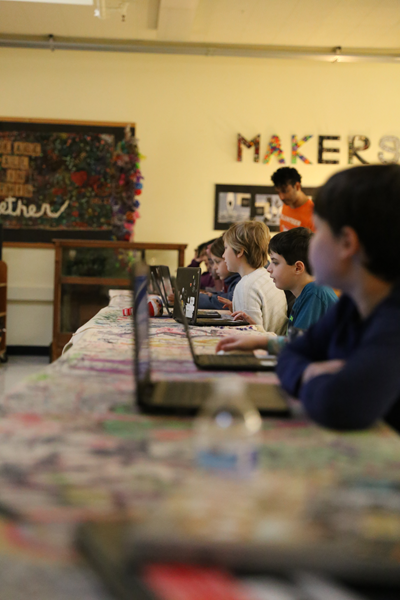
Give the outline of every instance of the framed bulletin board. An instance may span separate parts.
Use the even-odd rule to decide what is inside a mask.
[[[126,123],[113,123],[29,120],[19,120],[0,118],[0,222],[3,226],[3,241],[8,242],[49,243],[55,238],[72,239],[110,239],[112,211],[110,201],[113,174],[112,161],[115,144],[123,139]],[[133,136],[135,126],[131,126]]]
[[[241,221],[253,219],[262,221],[268,226],[271,231],[279,231],[279,222],[282,209],[282,203],[273,186],[232,185],[226,184],[219,184],[215,186],[215,202],[214,229],[219,230],[227,230],[233,224]],[[305,194],[312,198],[316,192],[317,188],[302,188]]]

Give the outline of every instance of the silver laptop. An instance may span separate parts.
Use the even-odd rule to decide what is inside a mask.
[[[176,307],[180,314],[180,321],[183,323],[189,344],[193,359],[197,367],[201,369],[212,370],[256,371],[270,371],[274,370],[278,359],[273,355],[260,358],[255,356],[253,352],[243,352],[243,354],[227,354],[223,355],[213,354],[202,354],[196,353],[192,339],[187,319],[180,302]]]
[[[190,325],[203,326],[241,326],[248,325],[248,322],[244,320],[234,320],[230,315],[221,317],[217,322],[214,318],[210,318],[200,311],[198,309],[201,269],[194,267],[179,267],[177,271],[176,285],[179,293],[175,293],[174,312],[174,319],[182,323],[181,314],[178,308],[179,300],[183,306],[183,310]]]
[[[172,283],[168,266],[160,265],[150,266],[150,274],[152,286],[155,291],[161,298],[166,309],[168,316],[173,317],[173,312],[170,307],[168,296],[173,293]]]
[[[169,267],[164,265],[158,265],[156,266],[150,266],[150,272],[151,284],[154,292],[160,296],[166,309],[168,316],[174,318],[173,310],[172,312],[168,298],[173,293],[173,286],[170,274]],[[216,310],[198,310],[198,314],[203,318],[221,319],[221,314]]]
[[[135,263],[133,270],[133,284],[134,354],[134,370],[136,386],[135,395],[135,404],[145,412],[193,414],[212,393],[212,382],[172,381],[151,382],[151,367],[149,333],[149,316],[147,302],[147,289],[149,277],[149,268],[143,263]],[[281,417],[290,415],[288,404],[284,395],[278,385],[252,384],[247,385],[247,395],[262,414]],[[184,318],[186,331],[188,331],[186,319]]]

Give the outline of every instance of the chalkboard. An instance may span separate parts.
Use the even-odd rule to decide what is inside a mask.
[[[115,145],[123,138],[126,124],[116,123],[26,120],[4,119],[0,119],[0,222],[3,227],[3,240],[11,242],[50,242],[54,239],[110,239],[112,212],[110,202],[113,180],[112,158]],[[135,126],[131,126],[133,136]]]

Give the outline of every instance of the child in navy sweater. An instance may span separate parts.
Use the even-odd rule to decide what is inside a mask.
[[[382,418],[400,432],[400,184],[400,166],[396,164],[359,166],[334,174],[319,191],[315,200],[315,214],[316,233],[311,243],[310,258],[317,282],[341,289],[343,294],[335,306],[304,335],[285,347],[278,360],[277,372],[283,386],[290,394],[299,398],[312,419],[323,426],[339,430],[355,430],[369,427]]]

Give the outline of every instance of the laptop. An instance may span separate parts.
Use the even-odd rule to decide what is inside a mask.
[[[211,394],[212,390],[212,382],[175,381],[167,381],[153,382],[151,378],[150,344],[149,339],[149,316],[147,302],[147,291],[149,272],[147,265],[143,263],[135,263],[133,267],[133,286],[134,354],[134,371],[136,384],[135,399],[135,405],[145,412],[169,414],[169,413],[194,414]],[[259,384],[252,383],[247,385],[246,392],[248,397],[262,414],[281,417],[290,415],[289,406],[283,392],[277,385]]]
[[[209,318],[202,314],[198,309],[201,269],[194,267],[178,267],[176,282],[178,291],[175,295],[173,319],[182,323],[181,312],[178,307],[180,298],[182,308],[188,321],[189,325],[204,326],[241,326],[248,325],[248,322],[243,320],[235,320],[230,316],[225,316],[218,318],[218,321]]]
[[[198,368],[208,370],[222,370],[245,371],[272,371],[276,368],[277,357],[273,355],[269,355],[261,358],[257,357],[251,352],[247,352],[221,355],[217,354],[196,354],[187,319],[183,311],[182,306],[178,303],[177,308],[180,314],[180,319],[184,326],[193,359]]]
[[[158,265],[156,266],[150,266],[150,272],[151,280],[153,287],[156,291],[161,297],[165,305],[168,310],[169,315],[172,316],[172,311],[169,310],[172,305],[168,300],[168,296],[173,295],[173,287],[169,269],[169,267],[164,265]]]
[[[167,297],[174,293],[173,288],[172,281],[170,276],[169,267],[164,265],[159,265],[157,266],[150,266],[151,282],[156,294],[159,294],[167,311],[168,315],[173,318],[173,312],[170,308],[170,304]],[[216,310],[197,310],[200,317],[207,318],[221,318],[221,314]]]
[[[151,286],[154,290],[156,294],[160,296],[168,314],[173,319],[173,312],[170,307],[168,296],[173,293],[172,283],[168,266],[158,265],[156,266],[150,266],[150,272]]]

